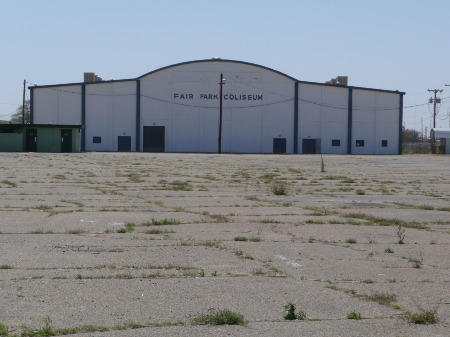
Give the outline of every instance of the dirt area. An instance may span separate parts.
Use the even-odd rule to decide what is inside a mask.
[[[3,153],[0,157],[0,323],[10,328],[10,335],[18,334],[26,327],[40,329],[49,324],[54,331],[71,328],[72,336],[449,336],[450,318],[450,157],[421,155],[387,156],[323,156],[325,172],[321,172],[321,157],[317,155],[257,155],[94,153],[69,154]],[[194,325],[192,320],[210,309],[227,310],[244,315],[247,325]],[[305,312],[306,320],[284,320],[284,307],[290,302],[296,305],[296,313]],[[413,314],[437,316],[438,323],[427,325],[409,323]]]

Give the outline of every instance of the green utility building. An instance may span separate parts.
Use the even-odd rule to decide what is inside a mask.
[[[68,153],[73,152],[80,152],[80,135],[81,125],[55,125],[33,124],[0,124],[0,152],[64,152]]]

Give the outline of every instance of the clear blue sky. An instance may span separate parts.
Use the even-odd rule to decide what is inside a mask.
[[[181,62],[216,57],[245,61],[269,67],[301,80],[323,82],[339,75],[349,75],[349,85],[402,91],[406,91],[404,117],[407,128],[421,129],[421,118],[424,126],[430,128],[433,106],[426,104],[430,96],[426,89],[444,89],[437,127],[449,127],[449,119],[439,119],[447,116],[450,109],[450,79],[450,0],[444,0],[269,0],[189,0],[19,0],[0,0],[0,119],[7,119],[21,103],[23,79],[40,85],[75,82],[81,82],[85,71],[95,72],[104,79],[116,79],[133,78],[161,67]]]

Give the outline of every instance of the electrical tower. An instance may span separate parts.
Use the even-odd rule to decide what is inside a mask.
[[[428,89],[429,92],[433,92],[434,94],[434,98],[430,98],[429,101],[429,103],[434,103],[433,116],[433,128],[436,128],[436,122],[437,108],[437,104],[439,104],[441,103],[441,99],[439,98],[437,98],[437,93],[442,92],[443,92],[443,90],[435,89]]]

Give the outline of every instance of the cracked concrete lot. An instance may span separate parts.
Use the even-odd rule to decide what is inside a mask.
[[[50,154],[36,153],[1,153],[0,158],[0,321],[14,336],[26,327],[40,330],[46,320],[55,332],[71,329],[71,336],[415,336],[448,336],[450,321],[450,157],[422,155],[382,156],[346,156],[324,155],[325,172],[321,172],[321,157],[317,155],[270,155],[115,153]],[[244,315],[247,325],[194,325],[192,319],[212,308],[229,310]],[[409,323],[410,315],[427,313],[437,316],[438,323],[427,325]],[[298,312],[306,312],[306,319],[287,321],[283,307],[289,302],[294,303]],[[347,319],[348,313],[360,313],[362,320]]]

